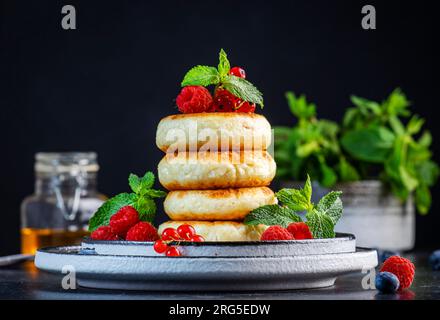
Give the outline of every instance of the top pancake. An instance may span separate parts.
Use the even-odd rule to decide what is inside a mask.
[[[271,142],[271,126],[265,117],[254,113],[240,113],[228,112],[222,113],[201,113],[172,115],[164,118],[159,123],[156,134],[156,144],[163,152],[190,151],[195,151],[208,148],[216,147],[224,151],[233,150],[266,150]]]

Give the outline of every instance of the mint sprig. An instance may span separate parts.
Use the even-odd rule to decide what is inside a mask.
[[[199,65],[192,68],[186,73],[181,83],[181,87],[190,86],[206,86],[214,85],[219,87],[223,87],[237,97],[245,101],[257,104],[263,107],[264,105],[263,95],[253,84],[246,80],[229,74],[231,66],[226,53],[222,48],[219,54],[219,62],[217,68],[209,66]]]
[[[159,190],[152,189],[155,179],[153,172],[147,172],[142,178],[134,174],[130,174],[128,181],[133,193],[121,193],[107,200],[95,213],[89,221],[89,231],[93,231],[101,226],[110,224],[109,223],[111,216],[124,206],[132,206],[138,211],[140,220],[142,221],[153,222],[157,208],[153,198],[161,198],[166,196],[166,192]]]
[[[306,222],[315,238],[331,238],[335,236],[334,227],[342,215],[343,209],[342,202],[340,198],[342,192],[338,191],[333,191],[321,198],[317,205],[311,203],[312,187],[310,177],[307,175],[307,181],[302,189],[292,189],[288,188],[282,189],[275,194],[281,205],[266,205],[253,210],[245,218],[244,223],[250,225],[264,224],[265,225],[279,225],[285,227],[294,222],[301,222],[302,220],[298,212],[306,211]]]

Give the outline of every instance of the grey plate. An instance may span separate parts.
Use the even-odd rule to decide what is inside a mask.
[[[355,252],[356,248],[356,241],[354,236],[350,234],[339,233],[336,238],[326,239],[301,240],[287,241],[276,241],[264,242],[260,241],[248,242],[205,242],[201,243],[183,242],[179,242],[179,249],[185,257],[254,257],[277,256],[297,256],[338,253],[344,253]],[[108,255],[139,256],[159,256],[153,249],[152,242],[111,241],[96,241],[86,237],[82,243],[83,248],[93,249],[98,254]]]
[[[297,289],[325,287],[333,285],[337,276],[348,273],[377,266],[377,251],[358,248],[356,252],[318,255],[300,256],[235,257],[179,257],[175,258],[160,256],[151,257],[145,256],[100,255],[94,254],[80,254],[81,247],[53,247],[38,250],[34,264],[40,269],[60,274],[64,266],[71,265],[75,270],[78,283],[82,286],[95,288],[137,290],[174,291],[207,291],[274,290]]]

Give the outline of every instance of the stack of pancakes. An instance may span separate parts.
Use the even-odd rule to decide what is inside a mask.
[[[157,129],[156,144],[165,154],[158,167],[158,175],[160,182],[169,192],[164,203],[164,210],[171,220],[160,225],[159,232],[168,227],[176,228],[185,223],[192,225],[198,234],[203,236],[206,241],[258,241],[266,226],[247,226],[241,222],[249,212],[261,206],[277,202],[273,191],[267,187],[275,176],[276,165],[270,154],[266,151],[271,142],[271,128],[269,123],[263,116],[251,113],[227,113],[207,113],[172,115],[161,120]]]

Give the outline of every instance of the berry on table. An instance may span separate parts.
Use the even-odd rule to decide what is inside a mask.
[[[126,238],[127,241],[154,241],[159,239],[159,237],[156,228],[151,224],[147,222],[139,222],[131,228],[130,229],[127,233]]]
[[[203,242],[206,240],[200,235],[195,235],[189,240],[192,242]]]
[[[400,286],[400,282],[396,275],[390,272],[381,272],[376,276],[375,283],[376,289],[383,293],[394,293],[398,290]]]
[[[90,237],[94,240],[117,240],[119,239],[117,235],[113,232],[110,226],[102,226],[100,227],[91,233]]]
[[[177,241],[182,239],[176,229],[172,228],[165,228],[162,232],[161,238],[165,241]]]
[[[307,224],[303,222],[297,222],[295,223],[291,223],[287,228],[287,229],[293,236],[296,240],[309,239],[313,239],[313,236]]]
[[[435,250],[430,256],[428,261],[431,266],[433,271],[440,271],[440,250]]]
[[[174,247],[169,247],[166,251],[165,255],[169,257],[176,257],[181,255],[180,250],[179,252],[178,248]]]
[[[180,92],[176,99],[176,103],[180,112],[185,113],[200,113],[208,111],[212,108],[213,99],[209,91],[205,87],[201,86],[185,86]]]
[[[161,240],[156,240],[153,246],[154,251],[160,254],[163,253],[165,253],[168,248],[168,244]]]
[[[245,70],[239,67],[233,67],[232,69],[231,67],[229,74],[245,79],[246,77],[246,75]]]
[[[125,237],[128,230],[133,226],[139,222],[139,215],[137,211],[133,207],[129,206],[125,206],[120,209],[112,216],[111,216],[109,225],[114,233],[123,238]]]
[[[397,276],[400,282],[400,289],[405,289],[411,286],[414,278],[415,271],[415,267],[413,263],[409,260],[405,258],[397,256],[392,256],[386,260],[383,264],[380,270],[382,272],[386,272],[384,271],[390,272]]]
[[[278,225],[274,225],[276,226],[271,226],[265,230],[261,236],[260,240],[262,241],[283,240],[293,240],[295,239],[293,235],[286,229]]]
[[[188,224],[181,224],[177,229],[177,233],[179,234],[180,238],[186,240],[190,240],[196,233],[195,228]]]

